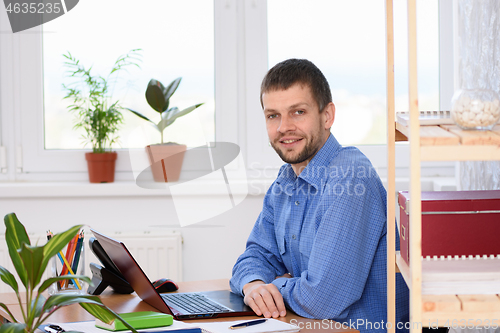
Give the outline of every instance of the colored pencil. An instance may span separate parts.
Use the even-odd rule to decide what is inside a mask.
[[[76,246],[72,267],[73,272],[78,272],[78,266],[81,254],[81,250],[83,245],[84,235],[83,237],[83,232],[84,231],[80,232],[78,240]]]
[[[70,248],[69,251],[69,255],[66,255],[66,259],[68,259],[69,265],[71,267],[72,267],[75,255],[75,252],[79,237],[79,234],[77,234],[72,240],[68,246]],[[67,288],[70,280],[67,280],[63,282]],[[72,269],[74,273],[74,271],[76,270]]]
[[[63,252],[61,250],[58,254],[60,260],[65,264],[71,275],[75,275],[68,262],[64,256]],[[73,283],[74,282],[76,286],[77,284],[78,289],[82,289],[77,279],[72,279]]]
[[[74,252],[74,248],[76,244],[78,237],[78,233],[76,236],[71,239],[67,246],[66,253],[65,257],[62,252],[61,250],[62,259],[63,258],[65,262],[69,262],[67,266],[63,265],[63,269],[62,270],[61,275],[67,275],[69,271],[71,268],[71,264],[73,259],[71,255],[73,250],[73,254]],[[60,281],[61,288],[62,287],[66,285],[67,285],[66,281]]]

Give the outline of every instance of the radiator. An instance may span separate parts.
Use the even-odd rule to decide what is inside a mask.
[[[132,254],[150,280],[153,281],[160,278],[169,278],[175,281],[182,281],[182,237],[180,231],[170,231],[154,232],[147,231],[143,232],[123,232],[106,233],[107,235],[124,243]],[[0,235],[0,265],[6,268],[17,277],[17,274],[10,259],[4,235]],[[84,259],[85,271],[85,275],[91,277],[89,265],[91,262],[100,263],[95,256],[89,249],[88,240],[92,235],[91,232],[86,230],[85,233],[85,255]],[[32,244],[42,244],[46,242],[46,234],[29,234],[30,239]],[[0,279],[0,293],[8,292],[12,292],[12,289]],[[45,273],[43,279],[49,276],[50,263]],[[24,288],[18,279],[19,288],[24,291]]]

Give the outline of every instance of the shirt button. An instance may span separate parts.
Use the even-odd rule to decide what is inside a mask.
[[[301,203],[299,201],[295,201],[295,205],[297,206]]]
[[[292,239],[296,240],[294,239],[296,239],[296,235],[292,235]]]

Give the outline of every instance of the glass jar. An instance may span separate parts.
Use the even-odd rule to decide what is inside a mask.
[[[67,246],[51,259],[51,273],[52,277],[58,277],[62,275],[70,275],[85,276],[85,255],[84,236],[83,231],[78,234],[69,242]],[[49,295],[60,294],[76,294],[85,295],[87,291],[87,283],[81,279],[74,278],[76,279],[58,281],[52,284],[48,289]]]
[[[496,91],[484,89],[463,89],[456,92],[452,99],[451,116],[455,123],[461,128],[467,130],[491,130],[500,118],[500,98]]]

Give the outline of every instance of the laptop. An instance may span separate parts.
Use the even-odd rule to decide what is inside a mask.
[[[144,272],[123,243],[91,229],[92,232],[111,260],[116,266],[140,298],[161,312],[170,314],[176,319],[180,320],[240,316],[251,315],[255,315],[251,308],[244,304],[243,297],[226,290],[203,292],[176,293],[160,294],[158,293]]]

